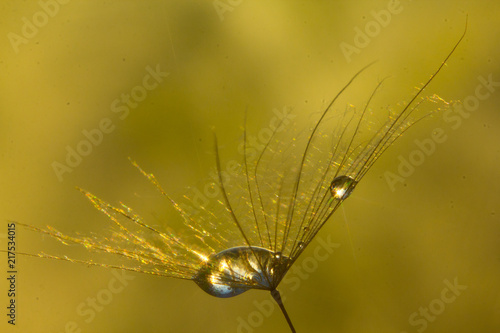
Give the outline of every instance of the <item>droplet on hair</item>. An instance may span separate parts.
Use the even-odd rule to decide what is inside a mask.
[[[330,186],[330,190],[333,198],[339,200],[343,200],[347,199],[354,189],[357,183],[354,179],[348,176],[343,175],[341,176],[335,177]]]

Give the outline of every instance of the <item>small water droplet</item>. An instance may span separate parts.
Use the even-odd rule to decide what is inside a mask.
[[[332,182],[330,186],[330,190],[333,197],[338,200],[345,200],[351,194],[355,187],[357,183],[354,179],[348,176],[343,175],[335,178]]]
[[[279,282],[277,279],[281,279],[282,274],[275,274],[286,266],[288,260],[278,252],[277,253],[260,247],[234,247],[212,255],[193,279],[198,285],[202,289],[209,294],[217,297],[226,298],[235,296],[251,289],[256,289],[271,290],[276,287]]]

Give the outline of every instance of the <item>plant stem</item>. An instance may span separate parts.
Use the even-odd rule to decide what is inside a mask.
[[[278,290],[275,289],[271,291],[271,294],[272,296],[279,306],[292,332],[292,333],[296,333],[296,331],[286,310],[284,306],[282,301],[281,296]]]

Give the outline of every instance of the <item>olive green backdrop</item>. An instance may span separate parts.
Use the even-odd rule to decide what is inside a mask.
[[[377,81],[391,75],[389,88],[380,93],[393,106],[405,100],[430,76],[462,34],[468,13],[468,34],[444,69],[427,90],[451,101],[474,97],[481,77],[500,81],[499,3],[492,1],[383,1],[73,1],[64,4],[53,1],[1,1],[0,13],[0,247],[5,251],[8,220],[40,226],[51,225],[67,233],[99,233],[110,224],[74,187],[80,186],[115,204],[121,201],[139,209],[152,223],[167,223],[174,229],[180,228],[180,218],[127,161],[130,156],[155,175],[171,195],[178,199],[207,184],[214,169],[213,127],[217,133],[224,160],[242,160],[235,147],[240,143],[245,109],[247,109],[249,134],[267,127],[276,109],[291,108],[299,118],[314,121],[314,117],[354,73],[373,60],[379,60],[359,81],[358,89],[348,96],[369,92]],[[500,86],[480,101],[475,111],[448,121],[439,115],[418,124],[385,153],[359,185],[354,193],[318,236],[340,245],[321,263],[315,256],[316,240],[297,263],[304,275],[282,286],[287,308],[298,332],[497,332],[500,326],[500,176],[500,118],[499,114]],[[6,258],[0,257],[0,332],[286,332],[290,331],[278,309],[267,307],[268,293],[252,291],[226,301],[208,296],[191,282],[130,273],[123,289],[110,270],[56,261],[18,257],[17,326],[7,325]],[[396,174],[400,161],[418,148],[413,140],[430,138],[436,127],[442,129],[447,137],[404,181],[391,188],[385,178],[387,170]],[[17,226],[17,250],[29,253],[43,252],[80,258],[90,258],[81,248],[65,246]],[[68,147],[89,153],[57,177],[53,162],[65,164]],[[97,144],[84,146],[84,130],[90,133],[101,125],[109,133],[95,136]],[[468,288],[450,293],[444,289],[455,281]],[[127,109],[120,97],[135,93]],[[358,49],[347,57],[343,51],[347,44]],[[96,297],[100,299],[94,309],[87,303]],[[418,311],[432,306],[427,318]],[[146,76],[157,70],[157,81]],[[367,28],[370,35],[359,35]]]

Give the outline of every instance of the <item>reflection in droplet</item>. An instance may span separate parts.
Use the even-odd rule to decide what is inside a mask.
[[[330,186],[330,190],[333,197],[338,200],[343,200],[347,199],[354,189],[357,183],[354,179],[348,176],[342,175],[344,176],[339,176],[335,178],[332,182]]]
[[[274,290],[284,274],[279,274],[278,270],[284,270],[288,260],[286,257],[282,257],[280,253],[275,253],[269,250],[258,247],[233,247],[213,255],[209,259],[194,277],[194,281],[207,293],[214,296],[224,298],[232,297],[240,294],[250,289]]]

